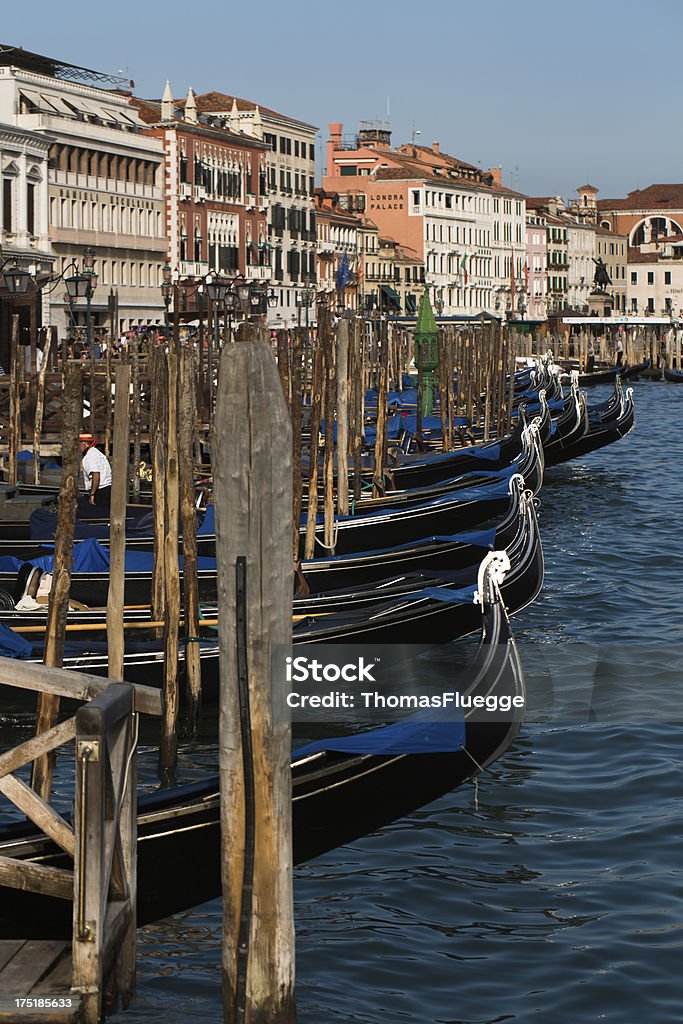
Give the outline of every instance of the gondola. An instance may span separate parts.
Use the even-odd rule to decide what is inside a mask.
[[[680,371],[672,369],[664,368],[663,373],[665,380],[669,382],[678,384],[683,383],[683,371]]]
[[[512,705],[510,712],[494,714],[466,711],[463,724],[450,712],[430,711],[426,726],[424,714],[400,730],[412,740],[410,749],[398,742],[396,726],[310,744],[292,755],[293,859],[297,865],[368,834],[426,804],[476,776],[507,750],[519,732],[523,716],[524,679],[498,587],[496,559],[485,566],[478,590],[484,597],[481,644],[465,683],[456,689],[464,695],[496,698]],[[221,895],[219,796],[217,776],[201,782],[139,797],[137,867],[138,925],[144,925]],[[68,902],[3,887],[0,891],[0,938],[69,938],[73,908]],[[70,868],[69,858],[31,824],[6,822],[0,825],[0,854]],[[187,871],[188,864],[199,865],[199,870]],[[413,752],[417,741],[421,753]]]
[[[578,382],[580,387],[586,387],[600,385],[598,384],[612,383],[620,372],[619,366],[613,366],[606,369],[579,373]]]
[[[625,367],[621,371],[619,375],[622,380],[637,380],[643,375],[647,374],[651,367],[651,360],[647,357],[645,360],[639,363],[631,365],[627,363]]]
[[[469,571],[457,574],[433,586],[412,589],[400,596],[388,596],[376,593],[354,604],[340,596],[329,603],[310,598],[307,613],[305,604],[300,605],[293,626],[293,643],[297,645],[320,643],[406,644],[431,646],[465,636],[477,629],[477,619],[474,599],[479,566],[473,566]],[[506,554],[509,570],[501,587],[509,612],[515,612],[530,603],[538,595],[543,579],[543,556],[532,496],[528,493],[523,500],[523,524]],[[124,661],[124,679],[153,686],[162,686],[164,659],[163,644],[157,640],[127,640]],[[107,640],[76,641],[69,638],[65,646],[63,668],[106,677],[108,671]],[[204,638],[199,643],[203,693],[208,702],[216,698],[218,681],[219,654],[218,641]],[[42,662],[42,644],[25,639],[0,622],[0,649],[29,661]],[[334,601],[344,610],[330,611]],[[181,646],[180,661],[184,665],[184,650]]]
[[[416,571],[387,578],[363,588],[344,588],[295,597],[293,603],[295,643],[313,642],[312,637],[319,636],[321,641],[347,642],[344,636],[346,626],[351,625],[354,631],[370,632],[375,640],[381,641],[383,619],[393,627],[397,617],[402,624],[401,641],[411,634],[414,642],[423,637],[441,640],[467,631],[468,609],[460,606],[469,604],[470,590],[476,582],[480,564],[487,552],[481,552],[471,563],[456,570],[443,570],[439,572]],[[503,585],[503,595],[509,611],[517,611],[535,598],[541,586],[543,575],[543,557],[532,492],[527,491],[521,496],[517,528],[504,549],[511,564]],[[93,608],[69,612],[67,624],[74,632],[67,633],[87,650],[86,641],[104,641],[106,637],[106,610]],[[0,621],[33,641],[45,621],[45,611],[0,611]],[[126,610],[124,618],[131,627],[126,634],[139,642],[145,635],[145,621],[150,622],[150,610],[148,606]],[[202,620],[213,626],[217,620],[218,609],[215,604],[202,604]],[[417,625],[404,624],[404,611],[412,600]],[[373,616],[373,611],[381,611],[381,615]]]
[[[490,548],[506,549],[519,531],[523,510],[520,503],[525,481],[519,476],[512,476],[509,486],[508,504],[502,518],[495,524],[464,533],[427,536],[403,545],[343,555],[318,557],[301,562],[301,570],[308,593],[315,594],[335,589],[358,590],[380,580],[418,571],[434,573],[457,570],[481,561]],[[75,561],[71,576],[71,598],[88,606],[104,606],[108,598],[109,574],[109,551],[94,539],[75,546]],[[125,560],[124,599],[127,605],[150,604],[153,556],[152,552],[127,551]],[[202,604],[216,601],[216,559],[199,558],[199,596]],[[0,590],[11,594],[22,561],[12,556],[0,556]],[[53,556],[52,551],[43,553],[32,561],[47,572],[51,571]],[[7,622],[14,613],[4,612]],[[182,585],[182,565],[180,575]]]
[[[629,388],[623,396],[617,413],[606,421],[599,420],[591,422],[587,433],[568,444],[563,448],[548,454],[546,464],[550,467],[575,458],[584,456],[622,438],[633,428],[635,421],[635,412],[633,400],[633,391]]]

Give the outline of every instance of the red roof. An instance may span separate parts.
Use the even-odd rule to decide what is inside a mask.
[[[598,201],[598,208],[605,211],[614,210],[647,210],[666,209],[683,210],[683,184],[653,184],[644,189],[630,192],[626,199],[607,199]]]

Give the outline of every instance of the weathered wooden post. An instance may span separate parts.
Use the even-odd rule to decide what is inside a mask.
[[[70,364],[65,371],[65,383],[63,395],[62,478],[59,501],[59,509],[55,534],[54,564],[45,635],[44,665],[61,668],[63,658],[64,642],[70,587],[73,544],[80,475],[80,454],[79,437],[82,415],[83,394],[82,367],[78,364]],[[32,787],[46,803],[50,795],[54,753],[49,753],[35,759],[32,774]],[[42,692],[38,698],[36,735],[40,735],[53,727],[56,723],[59,710],[59,697]]]
[[[291,355],[291,403],[293,478],[293,554],[294,563],[299,561],[299,543],[303,485],[302,476],[302,426],[303,374],[302,362],[303,352],[303,333],[300,327],[294,331]]]
[[[8,476],[8,481],[11,486],[15,485],[17,480],[17,456],[21,440],[20,391],[19,368],[19,315],[12,315],[10,359],[9,415],[8,434],[8,459],[9,463]]]
[[[45,384],[52,344],[56,334],[56,327],[51,327],[46,330],[45,336],[42,365],[38,374],[33,443],[33,454],[34,484],[40,484],[40,450],[45,398]]]
[[[152,621],[160,621],[164,618],[165,608],[164,558],[163,554],[166,511],[165,473],[166,459],[166,446],[165,435],[167,378],[165,348],[155,346],[151,352],[150,441],[152,461],[152,488],[154,553],[151,592],[150,596]]]
[[[319,476],[318,455],[318,440],[321,422],[322,398],[324,383],[324,352],[318,340],[315,345],[313,356],[311,395],[309,468],[308,493],[308,502],[304,557],[308,560],[314,557],[315,551],[317,508],[318,510],[318,480]],[[298,546],[295,526],[295,552]]]
[[[213,446],[222,455],[215,468],[220,656],[220,753],[223,889],[223,988],[225,1021],[270,1024],[293,1024],[294,1018],[294,936],[292,898],[290,731],[285,695],[273,682],[271,659],[274,648],[291,643],[292,575],[290,520],[292,480],[290,425],[277,369],[269,345],[259,342],[226,346],[221,354]],[[238,434],[244,440],[239,446],[232,443]]]
[[[139,350],[140,342],[137,336],[132,342],[132,417],[133,439],[133,464],[132,487],[132,502],[139,502],[140,498],[141,427],[140,376],[140,355]]]
[[[324,539],[323,544],[327,552],[333,553],[334,545],[334,446],[336,391],[336,369],[333,332],[330,309],[319,304],[318,311],[318,335],[324,351],[325,369],[324,401],[325,437],[323,468],[324,494]]]
[[[348,462],[348,447],[349,427],[348,409],[349,397],[348,392],[349,320],[345,317],[341,317],[337,327],[337,508],[340,515],[347,515],[349,511]]]
[[[179,321],[176,313],[174,325],[173,342],[167,356],[166,437],[166,461],[165,482],[166,488],[164,543],[163,549],[165,606],[164,623],[164,706],[160,744],[160,765],[163,774],[170,779],[174,771],[177,757],[177,721],[179,708],[178,670],[180,607],[179,552],[179,522],[178,431],[177,400],[179,333]]]
[[[389,360],[388,327],[386,320],[380,320],[381,344],[378,385],[376,432],[374,456],[373,497],[383,496],[384,491],[384,473],[386,461],[387,445],[387,401]]]
[[[194,504],[194,483],[193,460],[194,425],[196,420],[193,349],[188,345],[180,349],[179,358],[178,393],[178,434],[180,501],[183,535],[183,582],[186,682],[188,720],[192,732],[196,731],[201,701],[201,668],[199,642],[199,614],[196,515]]]
[[[125,526],[129,468],[129,407],[131,366],[121,364],[115,370],[115,402],[110,520],[110,573],[106,617],[107,627],[108,673],[110,680],[124,680],[124,594],[125,572]]]

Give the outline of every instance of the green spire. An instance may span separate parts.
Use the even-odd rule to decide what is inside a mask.
[[[414,334],[416,341],[438,336],[437,335],[437,328],[430,300],[427,286],[426,285],[424,291],[421,297]]]

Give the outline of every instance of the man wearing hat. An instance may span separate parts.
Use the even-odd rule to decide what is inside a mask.
[[[82,466],[85,490],[88,494],[90,504],[109,509],[110,504],[112,476],[110,466],[106,457],[96,446],[96,438],[91,434],[79,434],[82,457]]]

